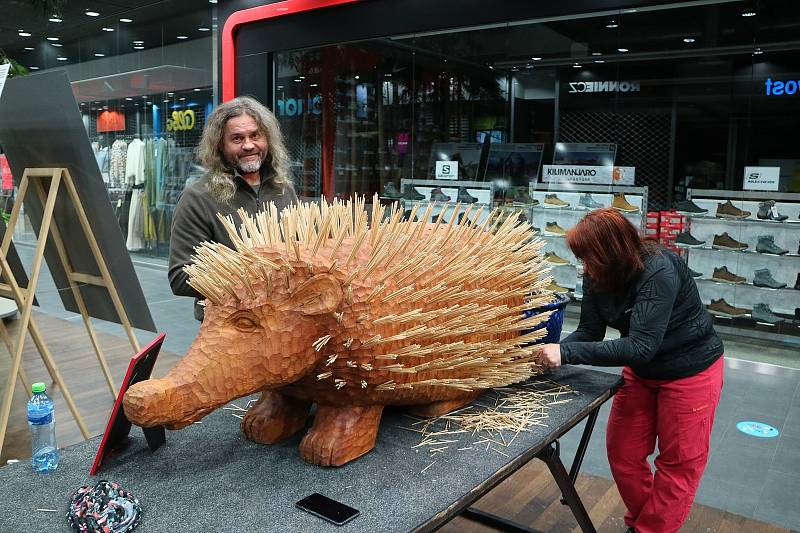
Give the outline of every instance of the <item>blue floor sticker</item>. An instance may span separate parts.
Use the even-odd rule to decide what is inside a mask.
[[[749,421],[738,422],[736,426],[738,430],[748,435],[757,437],[766,438],[775,437],[779,435],[778,429],[767,424]]]

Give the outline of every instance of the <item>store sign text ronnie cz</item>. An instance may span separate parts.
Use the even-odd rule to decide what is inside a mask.
[[[618,92],[622,93],[637,92],[641,91],[641,85],[639,81],[573,81],[568,83],[569,89],[568,93],[609,93]]]

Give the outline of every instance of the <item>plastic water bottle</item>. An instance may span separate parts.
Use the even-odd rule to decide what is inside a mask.
[[[46,472],[55,470],[59,462],[59,453],[56,442],[54,410],[54,405],[51,399],[45,394],[46,384],[39,382],[32,385],[33,395],[27,405],[28,422],[31,430],[32,444],[32,467],[35,472]]]

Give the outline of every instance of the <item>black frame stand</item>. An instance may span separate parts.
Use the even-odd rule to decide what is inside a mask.
[[[596,530],[575,488],[575,483],[581,466],[602,404],[600,404],[589,413],[575,457],[569,473],[568,473],[560,458],[560,445],[557,439],[549,443],[537,453],[535,457],[546,463],[551,473],[562,493],[561,503],[569,506],[579,525],[584,533],[596,533]],[[464,516],[480,523],[512,533],[543,533],[536,530],[494,514],[470,507],[463,511]]]

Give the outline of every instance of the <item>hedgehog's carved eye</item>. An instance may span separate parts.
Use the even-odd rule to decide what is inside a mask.
[[[249,313],[243,312],[234,315],[230,318],[230,322],[235,328],[241,332],[246,333],[252,332],[257,330],[259,326],[255,319]]]

